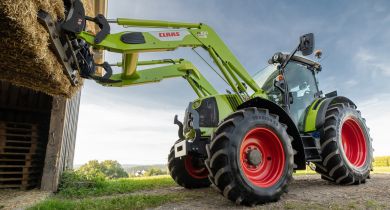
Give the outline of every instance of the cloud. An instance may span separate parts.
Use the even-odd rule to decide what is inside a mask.
[[[173,124],[173,116],[178,113],[183,116],[184,110],[166,109],[160,109],[156,107],[153,109],[146,108],[125,103],[117,103],[103,102],[99,104],[82,104],[80,111],[76,147],[75,163],[80,164],[92,159],[104,160],[109,159],[117,160],[122,163],[146,164],[165,163],[170,148],[177,139],[177,126]]]
[[[390,113],[389,106],[390,108],[390,94],[377,94],[372,96],[368,99],[358,103],[358,108],[361,111],[362,115],[366,120],[367,125],[370,129],[370,134],[373,139],[374,154],[375,156],[384,155],[388,155],[390,146],[389,142],[390,140],[388,136]]]
[[[390,63],[386,57],[388,57],[388,55],[377,53],[370,51],[371,50],[361,48],[356,54],[355,57],[356,62],[357,62],[360,69],[364,69],[365,71],[369,71],[373,77],[384,75],[382,76],[390,76]]]

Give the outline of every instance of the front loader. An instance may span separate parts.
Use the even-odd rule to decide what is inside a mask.
[[[252,77],[241,64],[212,28],[203,23],[188,23],[148,20],[127,19],[121,18],[108,20],[103,16],[85,17],[83,6],[79,0],[69,1],[67,18],[57,23],[52,22],[49,15],[41,11],[39,17],[50,33],[54,49],[64,63],[65,72],[72,81],[75,73],[109,87],[121,87],[151,83],[174,77],[183,77],[199,97],[188,104],[183,122],[179,121],[175,115],[174,123],[178,125],[178,139],[173,145],[168,158],[168,165],[171,176],[180,185],[187,188],[196,188],[207,187],[212,184],[227,198],[238,204],[251,205],[275,201],[286,191],[295,170],[305,170],[307,165],[312,166],[325,180],[343,185],[364,183],[369,176],[373,159],[371,139],[365,121],[351,100],[332,92],[324,95],[319,89],[316,74],[321,71],[321,64],[303,57],[312,54],[314,46],[314,34],[307,34],[300,37],[298,46],[290,53],[275,53],[269,61],[269,66]],[[219,93],[192,63],[183,59],[167,59],[148,61],[138,61],[138,53],[169,51],[182,47],[201,48],[207,51],[218,68],[217,72],[226,83],[229,89],[226,93]],[[122,60],[114,64],[94,62],[90,47],[122,54]],[[110,33],[110,23],[127,27],[160,28],[160,31],[125,31],[117,33]],[[96,23],[101,29],[96,35],[85,30],[86,20]],[[94,74],[97,67],[103,67],[106,73],[102,76]],[[110,66],[118,66],[122,69],[121,73],[114,74]],[[138,66],[152,66],[139,71]]]

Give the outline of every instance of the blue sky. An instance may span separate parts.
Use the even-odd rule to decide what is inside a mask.
[[[289,52],[297,45],[299,35],[313,31],[316,39],[316,48],[323,51],[322,65],[324,70],[318,75],[321,89],[326,93],[335,90],[355,101],[366,119],[374,141],[375,155],[390,155],[390,146],[386,132],[390,117],[390,85],[388,81],[390,77],[390,1],[266,1],[244,0],[239,1],[225,0],[200,0],[196,1],[184,0],[134,0],[130,1],[120,0],[110,0],[108,6],[108,18],[120,17],[206,23],[213,27],[238,58],[251,75],[267,65],[267,60],[277,51]],[[148,164],[157,163],[165,163],[170,147],[177,138],[177,129],[173,122],[174,113],[182,117],[187,104],[196,97],[184,79],[179,78],[148,85],[123,88],[110,88],[102,87],[92,81],[86,81],[82,94],[76,149],[75,163],[80,164],[92,159],[114,159],[124,163]],[[191,49],[180,49],[174,52],[160,53],[150,53],[141,55],[141,59],[182,58],[192,61],[220,92],[228,88]],[[118,61],[120,57],[108,53],[105,58],[111,62]],[[112,26],[112,32],[129,29]],[[211,62],[207,53],[200,53]]]

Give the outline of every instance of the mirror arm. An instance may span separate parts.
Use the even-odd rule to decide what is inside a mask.
[[[293,52],[288,55],[288,56],[283,62],[280,68],[280,70],[284,72],[284,70],[287,65],[291,59],[299,49],[299,45],[300,46],[299,44],[293,51]]]

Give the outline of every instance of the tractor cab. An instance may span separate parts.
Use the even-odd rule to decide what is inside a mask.
[[[321,93],[318,87],[318,83],[316,79],[316,75],[321,69],[321,65],[318,63],[298,55],[294,55],[285,67],[283,73],[280,72],[280,63],[272,63],[264,69],[254,75],[254,79],[259,86],[265,91],[271,101],[272,101],[289,111],[290,115],[300,129],[305,117],[305,110],[316,98],[320,97]],[[286,58],[290,55],[281,53],[276,53],[273,59],[277,56],[280,59]],[[286,101],[286,94],[288,94],[288,101]]]

